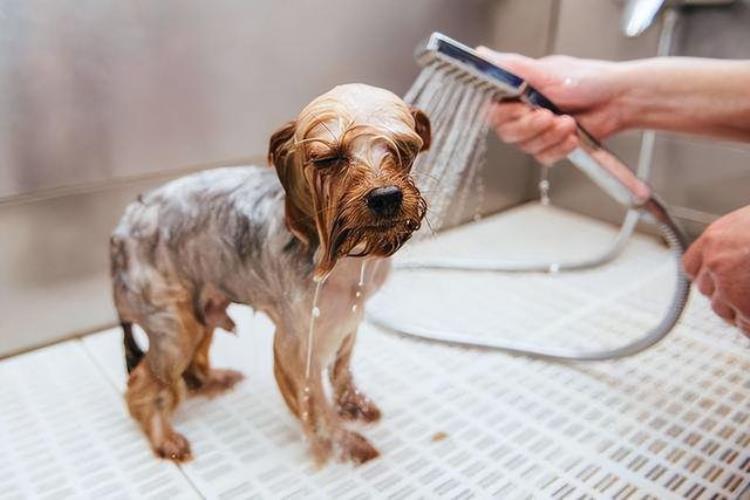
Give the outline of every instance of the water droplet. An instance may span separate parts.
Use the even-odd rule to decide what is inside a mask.
[[[362,265],[361,263],[360,276],[358,286],[362,287],[364,283],[364,278],[366,266],[366,261],[363,260]]]
[[[306,350],[307,348],[307,356],[305,372],[305,379],[309,382],[312,359],[315,320],[320,314],[320,310],[317,305],[320,291],[323,285],[323,281],[319,281],[316,285],[313,297],[311,315],[309,322],[307,341]]]
[[[541,178],[538,187],[540,195],[540,201],[543,206],[548,206],[550,203],[549,193],[550,189],[549,174],[549,167],[543,165],[541,173]]]
[[[352,307],[352,312],[356,312],[358,307],[357,304],[354,304]]]
[[[556,263],[549,265],[549,272],[554,274],[559,272],[560,268],[560,265]]]
[[[330,271],[324,275],[320,276],[315,275],[313,278],[314,283],[319,284],[324,283],[327,279],[330,274]]]
[[[355,293],[355,297],[358,298],[360,298],[362,296],[362,292],[360,291],[356,291]]]

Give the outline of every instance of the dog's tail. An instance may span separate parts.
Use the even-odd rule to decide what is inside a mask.
[[[135,340],[132,329],[132,323],[124,321],[120,323],[123,330],[123,339],[127,372],[131,373],[142,359],[145,354]]]

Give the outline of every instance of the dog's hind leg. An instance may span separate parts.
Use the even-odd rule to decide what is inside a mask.
[[[381,413],[378,407],[364,394],[355,386],[352,374],[350,370],[350,364],[353,346],[356,338],[356,331],[345,338],[332,365],[329,369],[329,374],[333,391],[334,402],[339,415],[343,418],[351,420],[359,420],[365,422],[374,422],[380,419]]]
[[[210,364],[209,353],[214,331],[213,326],[203,326],[204,333],[193,355],[191,362],[183,376],[190,394],[211,397],[230,389],[245,377],[241,372],[230,369],[211,368]]]
[[[194,351],[201,339],[202,327],[195,317],[188,301],[167,301],[150,312],[144,319],[141,325],[149,337],[149,348],[143,361],[137,365],[130,375],[126,392],[126,399],[130,413],[137,420],[149,439],[154,450],[157,455],[177,461],[185,461],[191,458],[190,446],[186,438],[174,430],[171,424],[171,415],[179,403],[185,391],[185,385],[182,376],[191,361]]]

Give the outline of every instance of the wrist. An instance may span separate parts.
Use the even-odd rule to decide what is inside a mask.
[[[640,94],[639,75],[643,70],[641,61],[615,63],[612,67],[609,79],[613,89],[611,106],[613,127],[612,134],[633,129],[644,128],[648,111],[648,107]]]

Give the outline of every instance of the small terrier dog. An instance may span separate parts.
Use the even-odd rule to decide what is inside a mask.
[[[352,350],[363,313],[363,301],[381,286],[389,269],[388,259],[420,226],[427,206],[409,173],[416,156],[430,145],[430,123],[426,116],[386,90],[359,84],[338,86],[312,101],[295,119],[277,130],[270,139],[269,160],[276,170],[251,166],[210,170],[175,180],[130,204],[112,236],[110,250],[114,300],[122,324],[129,379],[125,396],[129,410],[145,432],[156,454],[179,462],[191,459],[190,443],[169,423],[172,413],[185,394],[212,395],[230,388],[244,377],[237,371],[210,367],[209,351],[215,327],[233,331],[234,325],[226,310],[230,303],[243,303],[267,314],[275,324],[274,375],[287,406],[301,423],[316,460],[321,464],[333,454],[340,460],[362,463],[379,455],[377,450],[361,435],[344,427],[344,420],[377,421],[381,411],[355,385],[349,368]],[[145,355],[133,339],[132,324],[141,325],[150,343]],[[322,372],[328,372],[333,402],[327,401]],[[316,283],[320,283],[317,314],[312,317]],[[364,282],[360,278],[364,258],[369,264]],[[316,336],[309,335],[312,320]]]

